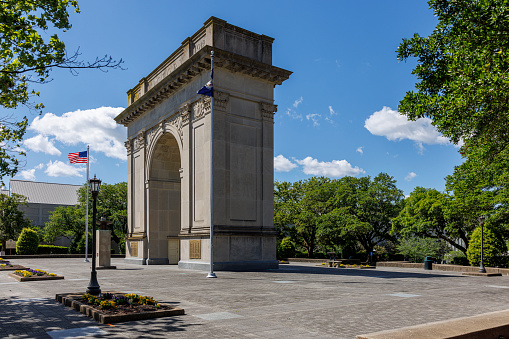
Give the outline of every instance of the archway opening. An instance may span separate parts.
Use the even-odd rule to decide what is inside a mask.
[[[180,175],[181,161],[181,157],[177,141],[173,135],[169,133],[164,133],[157,142],[152,153],[152,158],[150,163],[149,178],[149,192],[148,196],[149,204],[148,237],[149,242],[148,255],[149,261],[160,263],[166,259],[169,264],[177,264],[179,259],[179,242],[178,235],[180,231],[181,223],[181,180]]]

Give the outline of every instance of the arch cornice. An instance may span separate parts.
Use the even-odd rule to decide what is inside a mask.
[[[283,81],[287,80],[292,72],[243,56],[206,45],[199,51],[173,71],[166,69],[161,69],[157,78],[150,80],[143,79],[136,87],[129,91],[131,101],[129,106],[115,118],[115,122],[128,126],[136,119],[147,111],[151,109],[170,96],[205,71],[210,71],[210,53],[213,49],[215,54],[214,63],[216,67],[224,68],[235,73],[239,73],[264,80],[276,85],[281,85]]]

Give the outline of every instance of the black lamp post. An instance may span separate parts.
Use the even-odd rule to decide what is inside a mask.
[[[94,178],[89,180],[90,187],[92,195],[93,201],[93,220],[92,224],[93,226],[92,249],[92,265],[91,278],[88,286],[86,292],[92,295],[99,295],[101,292],[99,284],[97,280],[96,263],[96,217],[97,211],[96,206],[96,202],[100,187],[101,183],[101,180],[96,178],[94,174]]]
[[[483,225],[485,220],[485,216],[480,216],[478,219],[480,224],[481,230],[481,253],[480,262],[479,273],[486,273],[486,270],[483,263]]]

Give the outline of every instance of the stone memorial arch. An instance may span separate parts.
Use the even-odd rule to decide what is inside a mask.
[[[289,78],[291,72],[272,65],[272,38],[254,33],[230,24],[223,20],[211,16],[195,34],[182,42],[181,46],[153,71],[127,92],[129,106],[114,119],[128,128],[127,152],[128,156],[128,235],[126,243],[126,262],[142,264],[177,264],[181,267],[208,270],[210,265],[211,196],[213,200],[214,254],[214,270],[245,270],[277,267],[275,230],[273,223],[273,117],[277,107],[274,103],[274,87]],[[196,93],[210,79],[211,51],[214,51],[214,114],[211,122],[211,98]],[[211,135],[213,135],[213,164],[211,165]],[[213,193],[210,184],[211,173],[213,177]]]

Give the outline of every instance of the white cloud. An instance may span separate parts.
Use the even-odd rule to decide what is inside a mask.
[[[405,178],[406,181],[410,181],[417,176],[417,174],[413,172],[409,172],[407,176]]]
[[[35,169],[43,169],[44,168],[44,164],[40,163],[39,165],[35,166]]]
[[[288,172],[298,166],[294,163],[289,160],[282,155],[279,155],[274,158],[274,167],[275,171],[280,172]]]
[[[416,143],[420,154],[424,149],[423,144],[450,144],[449,140],[438,132],[435,127],[431,124],[432,120],[428,118],[422,118],[415,121],[410,121],[403,115],[396,111],[384,106],[381,110],[374,113],[365,121],[365,127],[371,134],[379,136],[385,136],[388,140],[395,141],[406,139],[412,140]]]
[[[33,169],[20,171],[20,175],[23,179],[31,181],[35,181],[36,178],[35,173],[35,168]]]
[[[69,176],[73,176],[84,177],[81,173],[86,172],[86,167],[78,167],[74,165],[67,164],[57,160],[54,162],[50,161],[47,165],[45,172],[48,176],[54,177]]]
[[[108,157],[126,160],[126,150],[124,146],[124,142],[126,138],[126,129],[112,120],[124,109],[120,107],[115,108],[111,107],[101,107],[96,109],[84,110],[79,110],[72,112],[64,113],[61,117],[51,113],[47,113],[42,117],[36,117],[28,128],[42,135],[39,140],[43,140],[44,137],[52,136],[54,139],[67,145],[90,145],[92,152],[102,152]]]
[[[47,154],[61,156],[61,151],[56,148],[53,142],[53,140],[49,140],[48,136],[46,136],[39,134],[34,137],[24,140],[23,144],[29,149],[36,152],[42,152]],[[38,117],[35,118],[38,119]]]
[[[303,166],[303,173],[310,175],[317,175],[321,176],[334,177],[355,176],[361,173],[365,173],[365,171],[358,167],[354,167],[349,163],[345,160],[334,160],[330,162],[319,162],[318,160],[311,157],[306,157],[305,159],[301,160],[294,159],[297,163]]]
[[[313,126],[315,126],[315,127],[320,125],[319,121],[318,123],[318,118],[319,118],[322,116],[318,114],[308,114],[307,116],[306,114],[306,119],[311,121],[313,122]]]
[[[358,147],[356,150],[356,152],[359,152],[362,156],[363,154],[363,150],[364,146],[360,146],[362,147]]]
[[[288,108],[286,112],[287,115],[293,119],[301,120],[302,122],[303,118],[302,115],[297,113],[296,111],[290,108]]]
[[[293,106],[295,108],[297,108],[303,101],[303,97],[301,96],[300,98],[294,101]]]
[[[337,115],[337,114],[332,107],[333,106],[329,106],[329,112],[331,116],[336,115]]]

